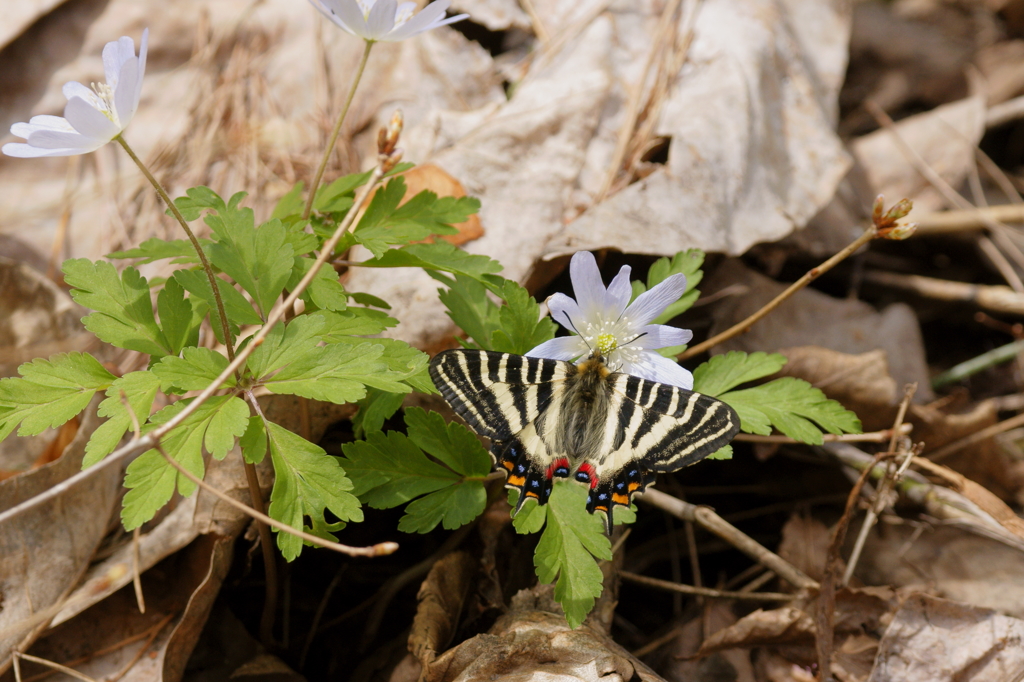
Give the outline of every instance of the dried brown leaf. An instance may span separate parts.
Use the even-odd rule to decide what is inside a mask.
[[[49,619],[39,623],[36,616],[55,606],[65,598],[83,574],[97,546],[107,531],[109,520],[118,499],[120,470],[109,468],[87,479],[48,502],[31,508],[0,525],[0,574],[3,578],[0,615],[0,631],[26,624],[30,625],[0,640],[0,673],[8,667],[11,650],[17,647],[23,650],[33,641]],[[54,486],[80,470],[85,445],[98,423],[94,403],[86,410],[82,426],[59,460],[0,483],[0,509],[8,509]]]
[[[920,594],[909,597],[898,612],[879,644],[876,665],[870,677],[870,682],[906,682],[910,680],[926,680],[930,682],[1005,681],[1021,679],[1024,674],[1024,647],[1019,646],[1024,637],[1024,620],[1000,615],[996,612]]]

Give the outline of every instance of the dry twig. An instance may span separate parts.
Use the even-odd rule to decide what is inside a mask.
[[[723,539],[800,589],[818,589],[818,583],[788,562],[766,548],[725,520],[709,508],[690,504],[672,496],[654,489],[648,489],[638,500],[659,508],[681,519],[695,522]]]
[[[749,591],[728,591],[696,586],[692,586],[644,576],[620,569],[619,574],[624,580],[682,594],[697,595],[707,597],[753,601],[786,602],[795,600],[798,595],[781,593],[760,593]]]

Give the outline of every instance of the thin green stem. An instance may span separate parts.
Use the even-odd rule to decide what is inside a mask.
[[[312,181],[302,215],[303,220],[308,219],[311,213],[313,204],[317,191],[341,130],[342,126],[354,97],[355,92],[364,72],[374,42],[366,41],[364,50],[347,97],[328,142],[318,169]]]
[[[219,291],[218,280],[197,238],[163,187],[134,152],[122,136],[118,135],[114,138],[122,147],[149,181],[184,230],[199,258],[203,269],[207,276],[214,297],[223,336],[229,359],[233,360],[234,356],[233,341],[230,331],[230,327],[226,311]]]

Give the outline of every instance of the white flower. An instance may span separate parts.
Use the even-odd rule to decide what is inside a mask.
[[[145,68],[148,34],[148,28],[142,34],[139,55],[135,55],[134,41],[128,36],[105,44],[102,54],[106,84],[93,84],[91,89],[77,82],[66,83],[62,90],[68,100],[63,117],[48,115],[33,116],[28,123],[16,123],[11,128],[11,133],[25,139],[27,143],[8,143],[2,147],[3,154],[17,157],[68,156],[87,153],[96,150],[122,133],[130,122],[138,107]]]
[[[693,375],[674,361],[659,354],[654,349],[688,343],[692,337],[692,331],[652,323],[669,305],[677,301],[686,291],[686,277],[681,274],[672,275],[648,291],[641,294],[630,304],[632,290],[629,278],[631,268],[625,265],[605,290],[594,256],[588,252],[577,252],[570,262],[570,274],[576,301],[560,292],[547,299],[553,319],[578,335],[555,338],[528,351],[527,356],[560,360],[586,360],[594,350],[598,350],[612,369],[654,381],[693,390]]]
[[[349,33],[370,42],[386,41],[397,42],[430,30],[468,18],[467,13],[445,19],[445,13],[452,0],[438,0],[429,4],[417,14],[415,2],[404,2],[399,5],[395,0],[309,0],[313,5],[333,22]]]

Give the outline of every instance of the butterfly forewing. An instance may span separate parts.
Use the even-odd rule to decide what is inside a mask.
[[[607,529],[611,529],[614,506],[630,504],[632,496],[653,482],[655,472],[671,472],[698,461],[726,445],[739,430],[739,420],[734,410],[718,399],[676,387],[610,371],[597,355],[580,364],[479,350],[452,350],[440,353],[431,361],[430,374],[445,400],[481,435],[492,439],[491,454],[507,475],[506,485],[520,490],[519,507],[531,496],[543,505],[550,495],[553,477],[571,477],[591,487],[587,510],[605,512]]]
[[[564,380],[567,368],[573,368],[570,363],[481,350],[452,350],[440,353],[431,361],[429,369],[432,379],[449,405],[481,435],[497,441],[504,441],[521,432],[548,408],[557,390],[556,384]]]

